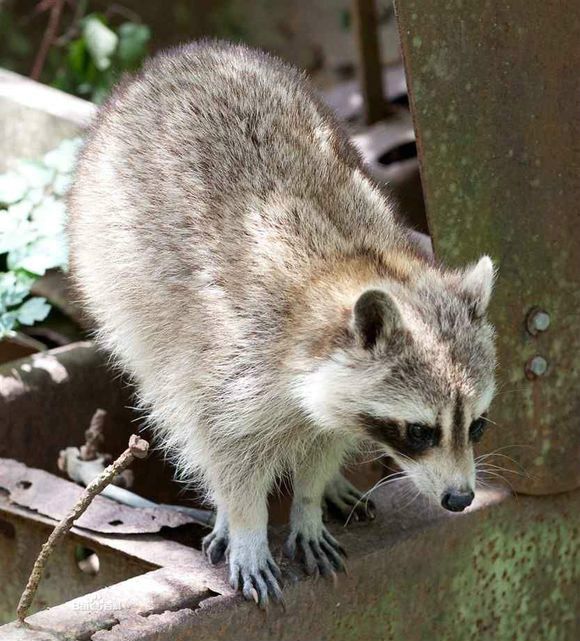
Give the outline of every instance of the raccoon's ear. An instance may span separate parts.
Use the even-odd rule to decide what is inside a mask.
[[[466,269],[462,277],[461,286],[468,299],[473,306],[473,315],[477,318],[481,318],[485,313],[490,301],[495,276],[495,272],[493,264],[489,256],[483,256],[476,264],[471,266]]]
[[[394,331],[401,326],[401,318],[395,302],[388,294],[381,290],[374,289],[364,292],[356,301],[353,312],[353,320],[355,333],[365,349],[372,349],[379,340],[386,338]]]

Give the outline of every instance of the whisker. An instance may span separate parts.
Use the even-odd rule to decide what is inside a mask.
[[[345,522],[344,527],[348,525],[353,514],[359,504],[366,500],[368,504],[368,499],[373,491],[390,484],[402,480],[407,477],[406,472],[402,471],[387,476],[381,479],[372,487],[359,498],[351,510]]]
[[[517,502],[518,500],[518,496],[511,482],[507,479],[501,475],[496,472],[492,471],[482,471],[482,474],[484,474],[493,478],[496,478],[505,483],[510,487],[512,493],[515,497]]]
[[[421,495],[421,491],[417,490],[412,499],[396,510],[396,512],[399,512],[408,507]]]
[[[476,464],[476,468],[481,469],[487,468],[496,469],[499,471],[503,471],[508,472],[512,474],[517,474],[521,476],[526,476],[527,478],[527,473],[523,470],[516,470],[512,468],[497,464],[489,462],[479,462]]]
[[[357,461],[357,464],[364,464],[373,462],[381,459],[385,457],[386,453],[382,450],[378,455],[374,457],[369,459],[365,459],[361,461]]]
[[[485,455],[476,458],[475,461],[476,466],[480,464],[488,459],[493,459],[494,457],[503,458],[509,461],[518,467],[520,471],[520,473],[528,478],[533,478],[526,469],[525,469],[523,465],[513,458],[495,451]],[[515,471],[511,470],[512,471],[515,473]]]

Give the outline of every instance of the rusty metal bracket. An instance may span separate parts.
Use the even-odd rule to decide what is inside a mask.
[[[491,254],[500,272],[490,314],[498,332],[499,364],[499,389],[492,417],[497,426],[486,440],[491,449],[499,448],[527,472],[511,480],[518,491],[543,494],[580,487],[580,267],[578,203],[580,199],[580,123],[577,98],[580,93],[580,4],[575,0],[557,2],[531,2],[527,0],[436,3],[425,0],[398,0],[396,6],[419,151],[429,225],[436,254],[450,265],[462,265],[486,253]],[[531,318],[540,309],[546,316]]]
[[[29,468],[21,463],[8,459],[0,459],[0,489],[8,493],[12,502],[55,520],[61,520],[79,499],[84,490],[81,486],[55,476],[42,470]],[[155,533],[166,527],[176,527],[198,522],[196,518],[180,511],[160,506],[153,508],[128,507],[103,496],[96,496],[88,509],[76,522],[77,527],[101,533],[121,534],[138,533]]]
[[[390,113],[390,107],[385,98],[385,90],[383,86],[383,78],[382,65],[377,31],[378,23],[376,12],[376,0],[353,0],[352,5],[359,53],[360,79],[364,103],[365,120],[367,124],[372,124],[380,120]]]

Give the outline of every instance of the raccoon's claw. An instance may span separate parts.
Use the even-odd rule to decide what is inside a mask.
[[[281,573],[278,567],[270,557],[263,563],[256,567],[248,567],[235,562],[231,564],[230,577],[230,584],[234,590],[241,590],[244,597],[248,600],[253,600],[263,609],[267,608],[270,599],[277,603],[283,603],[283,594],[279,584],[281,577]]]
[[[202,539],[202,551],[206,556],[211,565],[215,565],[222,561],[225,557],[229,542],[229,537],[225,534],[223,532],[214,530]]]
[[[308,575],[336,578],[336,572],[346,572],[346,566],[343,560],[347,555],[344,549],[324,526],[317,536],[309,537],[300,532],[291,534],[284,548],[285,554],[292,559],[300,556]]]
[[[327,485],[324,496],[325,507],[328,513],[338,516],[347,525],[351,520],[355,521],[374,520],[376,516],[376,507],[373,501],[367,498],[348,481],[344,477],[340,476]]]

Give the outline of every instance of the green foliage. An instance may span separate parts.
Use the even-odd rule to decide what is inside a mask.
[[[123,73],[138,69],[147,53],[151,34],[149,27],[139,22],[139,16],[121,5],[112,4],[106,8],[106,13],[90,12],[91,0],[74,0],[74,2],[66,3],[57,29],[53,36],[46,60],[42,64],[41,81],[60,89],[101,104],[113,85]],[[0,0],[0,66],[24,74],[29,74],[39,50],[42,33],[39,29],[49,29],[51,8],[38,12],[38,6],[46,3],[29,2],[30,10],[24,9],[22,0]]]
[[[68,43],[61,54],[61,58],[53,85],[60,89],[89,99],[99,104],[103,102],[113,85],[123,72],[137,70],[148,51],[148,45],[151,34],[147,26],[127,21],[116,27],[111,26],[102,14],[93,13],[84,17],[80,22],[80,35]]]
[[[64,140],[55,150],[48,153],[39,161],[21,161],[15,169],[0,176],[0,338],[12,333],[21,325],[31,325],[46,318],[51,308],[46,299],[39,297],[30,297],[31,286],[49,269],[58,268],[67,269],[67,248],[64,229],[66,214],[65,204],[63,199],[69,186],[81,139]]]

